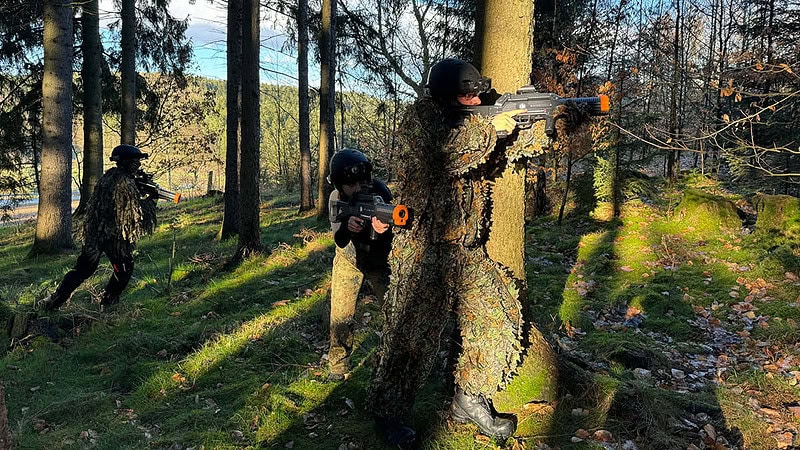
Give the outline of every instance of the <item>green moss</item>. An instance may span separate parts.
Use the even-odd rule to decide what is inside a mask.
[[[658,346],[648,337],[641,334],[630,332],[596,332],[590,334],[584,340],[580,341],[580,346],[585,350],[593,352],[600,360],[604,360],[610,363],[616,363],[628,369],[643,368],[653,370],[657,368],[663,368],[668,366],[667,361],[663,354],[658,350]]]
[[[791,196],[758,194],[751,200],[757,212],[756,231],[766,233],[777,233],[794,238],[800,237],[800,199]]]
[[[737,230],[742,227],[742,222],[738,215],[736,206],[729,200],[719,196],[709,194],[693,189],[686,189],[679,205],[674,210],[674,221],[686,227],[691,227],[692,231],[702,234],[716,234],[723,230]]]

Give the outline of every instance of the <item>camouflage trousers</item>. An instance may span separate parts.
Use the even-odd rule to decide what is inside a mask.
[[[511,274],[489,258],[483,248],[469,249],[455,244],[420,245],[403,235],[396,236],[389,262],[392,275],[384,309],[388,312],[380,352],[380,361],[374,375],[369,394],[371,411],[381,417],[399,417],[408,413],[412,407],[417,390],[426,379],[436,358],[449,315],[455,309],[461,340],[460,354],[454,372],[455,383],[469,395],[481,394],[490,399],[507,382],[520,361],[522,330],[522,320],[518,286]]]
[[[353,336],[354,316],[359,292],[364,281],[369,281],[379,302],[383,302],[388,283],[388,272],[384,270],[361,270],[357,267],[355,250],[352,243],[343,248],[337,247],[333,263],[331,287],[330,332],[330,347],[328,355],[329,365],[332,373],[342,374],[347,371],[348,359],[353,347]]]

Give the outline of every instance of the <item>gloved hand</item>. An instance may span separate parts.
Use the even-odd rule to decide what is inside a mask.
[[[513,117],[517,115],[528,111],[524,109],[518,109],[520,110],[515,110],[504,112],[492,117],[491,122],[499,136],[504,136],[513,132],[517,124]]]

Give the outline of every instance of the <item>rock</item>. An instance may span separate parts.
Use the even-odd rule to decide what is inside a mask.
[[[633,371],[634,377],[641,380],[648,379],[652,378],[652,371],[647,369],[641,368],[634,368]]]
[[[685,378],[686,376],[684,371],[677,369],[671,369],[671,373],[673,378],[681,380]]]
[[[717,434],[715,429],[713,425],[709,423],[704,426],[703,429],[711,440],[716,443],[717,438]]]
[[[580,428],[582,429],[578,429],[575,433],[575,437],[577,437],[583,440],[587,439],[589,437],[589,433],[587,430]]]
[[[614,442],[613,436],[611,432],[607,430],[598,430],[592,435],[593,439],[598,441],[605,442],[609,443]]]

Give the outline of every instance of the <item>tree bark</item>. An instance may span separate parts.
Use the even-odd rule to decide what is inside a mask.
[[[39,189],[38,217],[34,241],[31,251],[31,255],[55,253],[73,247],[71,205],[72,130],[72,87],[73,35],[73,11],[68,0],[49,0],[44,2],[44,72],[42,86],[42,131],[41,182]]]
[[[99,28],[99,15],[98,0],[89,0],[82,6],[82,37],[83,61],[82,66],[84,118],[83,173],[80,202],[76,214],[84,211],[95,186],[103,173],[103,140],[102,117],[102,69],[103,59]]]
[[[329,166],[329,161],[335,150],[335,84],[336,50],[335,46],[336,32],[336,0],[322,0],[322,28],[319,41],[321,74],[320,79],[320,115],[319,130],[320,134],[317,216],[325,219],[328,215],[328,206],[326,200],[332,191],[332,187],[327,181]]]
[[[121,93],[122,99],[121,122],[121,144],[136,145],[136,46],[136,17],[135,0],[121,0],[121,16],[122,20],[121,31]]]
[[[298,37],[298,90],[299,103],[298,108],[299,130],[300,170],[300,212],[311,210],[314,206],[312,192],[311,156],[310,141],[310,114],[308,84],[308,47],[309,43],[308,34],[308,0],[299,0],[297,17]]]
[[[237,254],[238,258],[262,251],[260,237],[260,117],[260,84],[259,79],[260,69],[259,65],[260,59],[260,13],[258,0],[243,0],[242,41],[242,82],[241,150],[241,226]]]
[[[4,387],[1,381],[0,384],[0,450],[10,450],[13,448],[12,443],[10,429],[8,422],[7,407],[6,407]]]
[[[533,38],[533,2],[529,0],[484,0],[479,3],[476,21],[476,65],[483,75],[492,79],[493,86],[500,92],[515,92],[518,87],[529,84],[532,64]],[[524,263],[525,234],[524,230],[525,208],[525,166],[521,165],[508,165],[497,181],[492,194],[492,224],[487,245],[489,256],[510,269],[516,278],[523,282],[526,278]],[[516,377],[504,392],[498,393],[493,399],[496,407],[524,415],[523,405],[536,399],[553,400],[556,394],[557,367],[555,355],[539,330],[532,326],[528,336],[529,348]],[[523,317],[529,317],[526,290],[522,290]],[[519,431],[528,434],[521,426]]]
[[[224,209],[222,226],[219,235],[220,240],[239,234],[241,222],[240,197],[240,138],[241,88],[242,74],[241,70],[242,58],[242,0],[228,0],[227,21],[227,70],[226,93],[226,152],[225,175]]]

